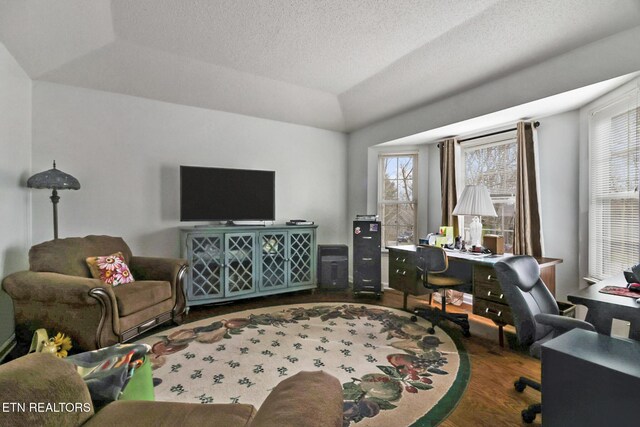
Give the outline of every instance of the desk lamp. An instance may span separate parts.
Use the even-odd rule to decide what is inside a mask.
[[[470,242],[472,246],[481,246],[482,240],[482,225],[479,217],[484,216],[498,217],[490,197],[488,189],[482,184],[465,186],[461,196],[452,213],[454,215],[472,215],[474,216],[469,226]]]
[[[57,169],[55,161],[53,163],[53,168],[43,172],[38,173],[30,177],[27,181],[27,187],[39,189],[53,189],[52,194],[50,197],[53,207],[54,239],[58,239],[58,229],[57,206],[60,199],[57,193],[57,190],[67,189],[80,190],[80,183],[76,178]]]

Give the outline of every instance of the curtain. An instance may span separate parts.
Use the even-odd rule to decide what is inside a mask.
[[[457,216],[451,215],[457,203],[456,176],[456,167],[455,169],[457,144],[456,139],[447,139],[439,143],[440,153],[441,194],[441,225],[446,226],[453,226],[454,230],[454,236],[459,236],[458,224],[458,220]]]
[[[515,216],[515,229],[513,254],[528,255],[539,257],[543,256],[543,242],[540,209],[539,184],[537,169],[537,138],[535,129],[532,123],[518,122],[516,139],[517,145],[516,185]]]

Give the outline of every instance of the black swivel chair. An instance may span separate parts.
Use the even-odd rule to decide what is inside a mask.
[[[529,354],[539,359],[541,355],[541,344],[568,331],[577,328],[595,331],[594,327],[589,323],[576,319],[559,315],[557,302],[540,277],[540,270],[538,262],[533,257],[524,255],[510,257],[498,262],[494,266],[503,292],[512,311],[516,329],[517,338],[521,345],[529,346]],[[531,405],[522,411],[523,422],[531,423],[542,409],[540,403]],[[521,392],[528,386],[539,391],[542,385],[528,378],[520,377],[514,384],[516,391]]]
[[[470,285],[467,282],[455,277],[443,275],[448,269],[448,258],[446,252],[441,248],[433,246],[417,246],[417,261],[416,266],[419,277],[425,287],[434,291],[438,291],[442,294],[441,301],[441,310],[433,308],[416,308],[414,311],[415,315],[424,318],[432,323],[432,327],[427,330],[431,334],[435,333],[435,326],[442,320],[448,320],[458,325],[462,328],[464,337],[470,336],[468,314],[458,313],[451,313],[446,311],[446,289],[462,290]]]

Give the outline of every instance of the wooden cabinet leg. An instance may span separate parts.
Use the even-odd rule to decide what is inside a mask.
[[[504,340],[503,325],[501,324],[498,325],[499,341],[499,345],[502,349],[504,346]]]

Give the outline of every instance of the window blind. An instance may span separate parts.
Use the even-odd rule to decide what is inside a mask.
[[[638,188],[640,181],[640,124],[639,91],[636,89],[591,114],[589,121],[590,167],[589,251],[589,276],[600,279],[616,274],[638,262],[640,258],[639,228],[640,226]]]

